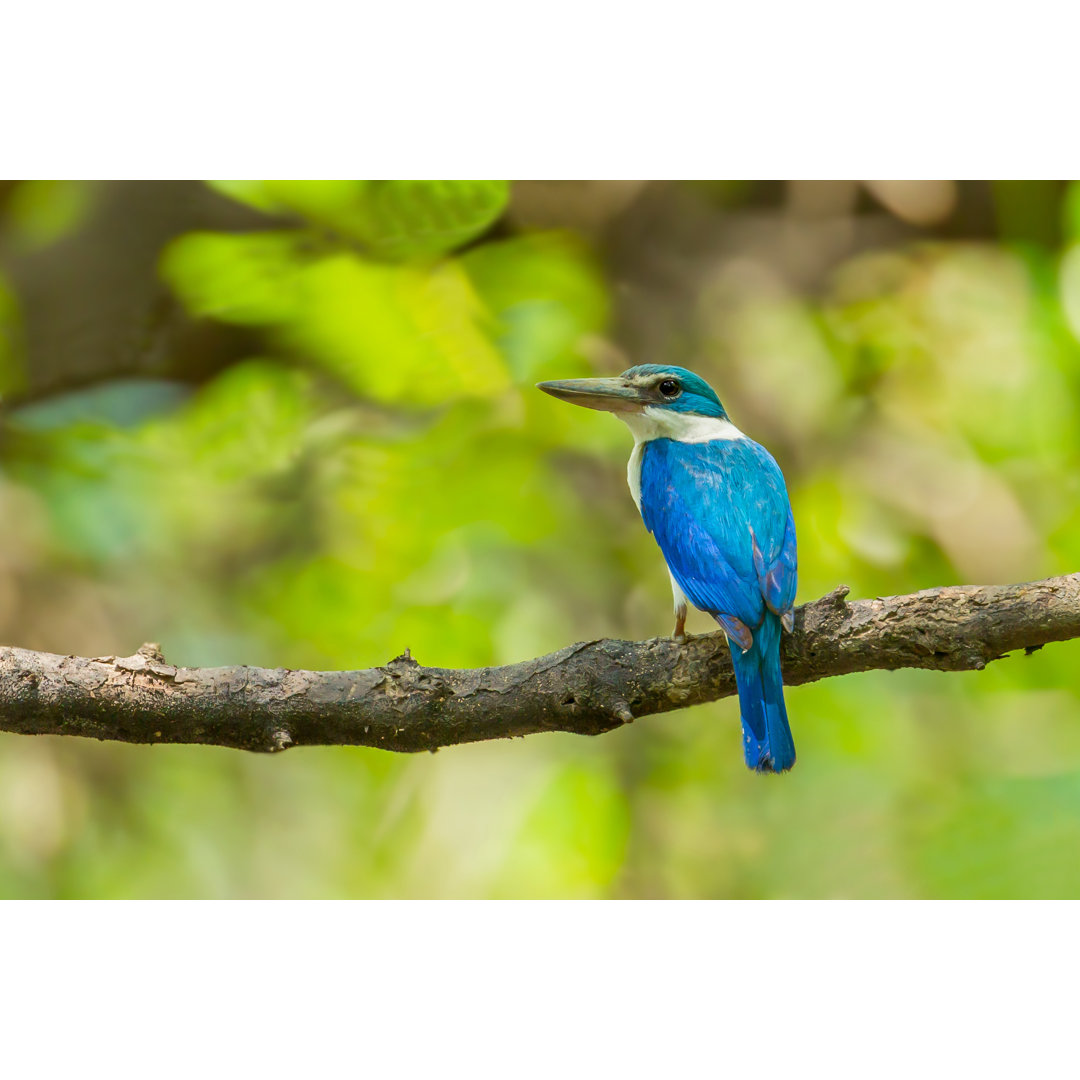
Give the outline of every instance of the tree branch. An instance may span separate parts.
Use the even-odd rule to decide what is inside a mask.
[[[597,735],[640,717],[719,699],[736,691],[724,635],[716,631],[679,645],[666,638],[632,642],[606,639],[576,644],[546,656],[503,667],[463,670],[422,667],[406,653],[380,668],[348,672],[320,672],[242,667],[187,669],[167,664],[156,646],[145,646],[131,657],[78,658],[11,648],[0,649],[0,730],[28,734],[65,734],[140,743],[196,743],[271,752],[295,745],[361,745],[397,751],[434,750],[443,746],[550,731]],[[924,668],[947,671],[979,669],[1008,652],[1080,636],[1080,573],[1027,584],[980,587],[946,587],[905,595],[848,603],[846,586],[796,610],[795,633],[784,638],[784,679],[789,686],[870,669]]]

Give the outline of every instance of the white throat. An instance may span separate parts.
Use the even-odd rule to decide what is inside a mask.
[[[729,440],[746,439],[745,435],[727,419],[682,413],[671,410],[650,406],[637,413],[621,413],[617,414],[628,426],[636,441],[628,463],[627,476],[631,493],[640,513],[641,505],[641,466],[644,444],[654,439],[665,438],[686,443],[702,443],[717,440]]]
[[[679,412],[668,409],[649,406],[639,412],[629,412],[616,414],[629,426],[637,445],[660,437],[686,443],[699,443],[717,440],[735,440],[746,436],[727,419]]]

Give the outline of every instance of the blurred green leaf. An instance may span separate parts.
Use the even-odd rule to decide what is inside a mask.
[[[162,273],[193,314],[238,324],[265,327],[284,348],[337,376],[363,397],[415,407],[433,405],[461,395],[496,395],[510,385],[506,364],[484,328],[489,318],[468,277],[455,260],[422,267],[371,262],[348,253],[320,254],[301,245],[291,233],[263,233],[234,236],[201,233],[184,236],[170,247],[163,258]]]
[[[485,311],[458,263],[448,262],[431,267],[396,266],[367,262],[344,254],[322,260],[304,271],[298,280],[302,307],[282,328],[283,340],[294,350],[318,362],[365,397],[411,407],[435,405],[462,395],[497,395],[510,384],[505,362],[483,329]]]
[[[217,180],[207,182],[211,188],[226,196],[257,210],[270,214],[282,212],[286,208],[275,200],[267,189],[265,181],[255,180]]]
[[[496,340],[518,381],[529,382],[559,374],[565,376],[582,363],[574,351],[587,335],[600,333],[607,323],[609,304],[603,280],[594,258],[581,243],[566,235],[539,234],[486,244],[467,253],[461,261],[496,322]]]
[[[9,200],[7,212],[16,246],[25,250],[34,250],[51,244],[76,229],[85,218],[92,205],[91,185],[83,181],[25,180],[17,184]]]
[[[167,248],[161,260],[161,274],[192,314],[241,325],[272,326],[286,322],[297,313],[299,306],[298,271],[303,262],[296,235],[290,232],[262,232],[240,235],[190,233],[180,238]]]
[[[214,185],[221,192],[267,212],[283,210],[295,212],[313,224],[329,229],[360,244],[365,252],[377,258],[394,261],[425,258],[453,250],[484,232],[503,214],[509,198],[509,184],[504,181],[436,181],[388,180],[380,181],[244,181],[218,182]]]
[[[12,423],[20,428],[41,432],[77,425],[113,426],[123,428],[135,426],[152,416],[173,410],[191,394],[189,385],[170,380],[148,379],[118,379],[97,386],[55,395],[43,400],[14,408],[10,414]]]

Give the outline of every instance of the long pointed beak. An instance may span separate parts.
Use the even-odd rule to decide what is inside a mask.
[[[599,410],[615,412],[635,412],[643,408],[647,400],[638,388],[629,385],[620,378],[588,378],[536,383],[538,389],[552,396],[576,405]]]

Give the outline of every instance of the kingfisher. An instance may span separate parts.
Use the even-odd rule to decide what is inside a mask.
[[[797,557],[794,521],[782,471],[768,451],[741,432],[730,420],[716,393],[703,378],[682,367],[643,363],[615,377],[541,382],[537,388],[569,403],[614,413],[629,426],[635,442],[628,464],[628,485],[645,525],[660,547],[670,574],[675,613],[674,640],[684,642],[688,601],[714,618],[726,634],[738,688],[746,765],[755,771],[780,773],[789,770],[797,760],[783,697],[780,651],[781,630],[792,631],[797,578]]]

